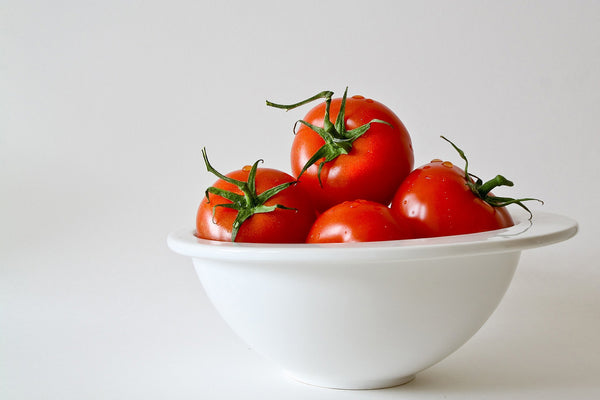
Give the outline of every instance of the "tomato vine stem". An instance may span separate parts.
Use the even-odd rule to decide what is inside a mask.
[[[291,105],[283,105],[274,103],[267,100],[266,102],[267,106],[277,108],[284,109],[288,111],[306,104],[318,99],[328,98],[332,97],[334,93],[330,91],[323,91],[307,99]]]
[[[345,117],[345,110],[348,90],[347,86],[341,100],[340,109],[334,123],[330,118],[330,109],[332,98],[334,92],[330,91],[323,91],[305,100],[289,105],[284,105],[266,101],[267,106],[283,109],[287,111],[298,107],[319,99],[325,99],[325,109],[322,128],[303,120],[299,120],[296,122],[306,126],[318,134],[325,142],[309,159],[305,164],[296,179],[300,179],[306,170],[318,162],[318,169],[317,176],[321,187],[323,187],[321,177],[322,169],[325,164],[335,159],[339,156],[349,154],[352,148],[353,142],[367,132],[370,128],[372,123],[381,123],[392,126],[390,123],[379,119],[374,119],[363,125],[351,130],[346,130]]]
[[[544,205],[544,201],[534,198],[520,198],[516,199],[507,197],[498,197],[491,194],[491,191],[497,187],[502,186],[506,186],[513,187],[514,183],[501,175],[497,175],[493,178],[484,183],[480,178],[468,172],[468,160],[464,152],[451,141],[442,135],[441,138],[450,144],[458,153],[465,163],[464,171],[466,184],[475,195],[480,198],[493,207],[504,207],[511,204],[516,204],[525,210],[529,213],[529,219],[531,219],[533,215],[527,206],[522,202],[527,201],[537,201]]]
[[[258,160],[252,165],[246,181],[240,181],[222,174],[215,169],[209,162],[206,150],[204,147],[202,153],[207,171],[215,175],[220,179],[237,187],[243,194],[236,193],[223,189],[212,186],[206,189],[205,194],[208,203],[210,203],[210,193],[219,196],[231,201],[231,203],[223,203],[214,205],[212,215],[213,219],[213,223],[216,223],[215,218],[216,211],[218,207],[233,209],[237,211],[237,214],[232,225],[231,239],[234,243],[241,226],[246,220],[255,214],[272,212],[277,209],[296,210],[296,209],[277,204],[270,206],[263,204],[277,194],[298,181],[293,181],[284,183],[268,189],[257,195],[256,188],[256,176],[259,163],[263,162],[262,158]]]

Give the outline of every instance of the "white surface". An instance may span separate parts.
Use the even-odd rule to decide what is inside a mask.
[[[280,2],[67,2],[3,1],[1,6],[0,141],[0,399],[337,399],[341,398],[490,399],[591,399],[600,397],[600,278],[596,237],[600,234],[598,172],[600,88],[600,5],[594,1],[423,2],[362,2],[304,2],[285,5]],[[205,187],[215,180],[205,172],[199,150],[206,145],[216,168],[226,171],[264,157],[266,166],[286,169],[292,122],[307,110],[287,113],[266,108],[263,100],[295,101],[327,88],[340,93],[347,84],[351,92],[375,98],[395,109],[412,135],[418,165],[437,157],[457,160],[454,151],[438,137],[442,133],[461,146],[470,158],[470,170],[484,178],[500,172],[517,183],[508,193],[543,198],[547,204],[533,207],[570,216],[580,222],[580,232],[572,241],[524,253],[513,281],[498,309],[484,326],[464,347],[407,385],[382,391],[358,392],[324,390],[290,381],[236,338],[208,302],[188,260],[167,250],[166,233],[193,223],[195,209]]]

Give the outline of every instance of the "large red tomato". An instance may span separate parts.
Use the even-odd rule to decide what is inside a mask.
[[[316,217],[316,212],[308,196],[299,183],[289,174],[275,169],[265,168],[257,168],[258,160],[253,166],[249,166],[222,176],[211,167],[203,150],[208,170],[220,177],[206,192],[206,196],[199,206],[196,219],[196,235],[201,238],[212,240],[244,242],[273,243],[301,243],[305,241],[308,232]]]
[[[451,143],[466,162],[465,171],[448,161],[435,160],[415,170],[406,178],[398,189],[391,204],[391,210],[400,222],[409,225],[417,237],[431,237],[473,233],[509,227],[515,223],[505,206],[514,202],[529,211],[521,201],[537,199],[516,199],[494,196],[489,190],[501,185],[512,186],[512,182],[500,175],[485,183],[478,178],[474,179],[467,171],[468,163],[463,152]]]
[[[371,200],[388,205],[399,185],[412,169],[414,164],[414,158],[411,139],[407,130],[396,114],[382,103],[359,95],[332,99],[333,92],[325,92],[310,99],[323,98],[327,100],[309,111],[299,125],[291,150],[291,166],[293,174],[304,184],[318,210],[323,211],[338,203],[359,199]],[[308,102],[307,101],[289,106],[270,105],[289,109]]]
[[[494,207],[475,195],[466,184],[464,171],[460,168],[447,161],[435,160],[430,163],[416,169],[407,177],[399,188],[392,202],[391,208],[396,218],[411,227],[417,237],[432,237],[471,233],[502,228],[514,225],[513,221],[507,209]]]
[[[354,201],[347,201],[336,205],[327,210],[319,216],[313,225],[307,237],[307,243],[330,243],[379,241],[396,240],[412,238],[413,234],[406,225],[400,224],[393,216],[389,208],[379,203],[365,200],[356,200]]]

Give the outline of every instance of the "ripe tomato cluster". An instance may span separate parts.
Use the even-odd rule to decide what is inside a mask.
[[[267,101],[268,106],[289,110],[317,100],[323,100],[296,123],[295,137],[291,149],[291,174],[279,170],[257,167],[262,160],[226,175],[221,174],[210,163],[204,148],[203,155],[207,170],[219,178],[207,191],[198,209],[196,220],[196,236],[210,240],[267,243],[314,243],[394,240],[466,234],[508,227],[515,224],[505,206],[514,203],[529,211],[523,202],[532,198],[515,199],[495,196],[490,191],[499,186],[513,186],[512,182],[500,175],[486,182],[468,172],[468,161],[462,150],[445,138],[456,150],[465,163],[464,170],[449,162],[436,159],[414,170],[414,156],[410,135],[398,116],[382,103],[357,95],[347,98],[347,88],[342,98],[333,98],[333,92],[325,91],[295,104],[283,105]]]

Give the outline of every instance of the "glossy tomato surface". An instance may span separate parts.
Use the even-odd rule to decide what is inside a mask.
[[[265,202],[267,206],[279,204],[296,210],[282,209],[278,208],[271,212],[255,214],[243,222],[235,238],[235,242],[280,243],[301,243],[305,241],[306,236],[316,217],[315,211],[309,197],[299,184],[295,184],[278,193]],[[231,201],[214,194],[209,194],[209,201],[204,197],[199,207],[196,219],[196,235],[204,239],[224,241],[231,241],[233,223],[238,213],[238,210],[222,207],[217,207],[213,216],[213,206],[220,204],[231,204]],[[294,181],[293,177],[279,170],[267,168],[258,168],[256,174],[256,190],[257,194],[281,184]],[[219,179],[212,186],[239,194],[243,192],[232,184]],[[246,181],[251,167],[246,167],[241,170],[234,171],[226,176],[241,181]]]
[[[509,212],[505,207],[493,207],[476,195],[472,191],[466,184],[465,174],[463,170],[447,161],[435,160],[430,163],[414,170],[404,181],[395,195],[391,205],[392,211],[398,220],[409,225],[417,237],[428,237],[445,236],[480,232],[508,227],[514,224]]]
[[[360,242],[381,241],[407,239],[414,237],[406,225],[399,224],[388,207],[376,202],[361,200],[342,202],[330,208],[319,216],[312,227],[307,238],[307,243],[327,243]]]
[[[373,122],[368,131],[354,141],[350,152],[339,156],[333,160],[324,164],[321,173],[322,188],[318,176],[318,161],[314,164],[300,177],[300,181],[305,185],[317,209],[323,211],[338,203],[359,199],[371,200],[388,205],[399,185],[412,169],[414,164],[414,158],[411,139],[407,130],[397,115],[386,106],[376,101],[359,96],[347,97],[345,108],[345,121],[347,130],[351,130],[368,123],[374,119],[385,121],[391,125]],[[298,176],[306,163],[326,142],[314,131],[305,125],[300,124],[291,149],[291,167],[294,175]],[[322,128],[326,106],[324,102],[309,111],[303,120]],[[339,112],[341,99],[337,98],[331,100],[330,120],[335,121]]]

